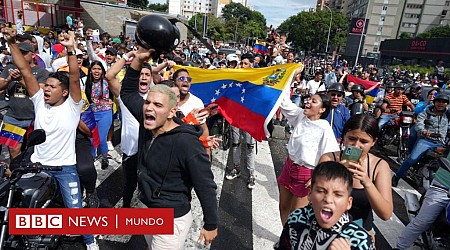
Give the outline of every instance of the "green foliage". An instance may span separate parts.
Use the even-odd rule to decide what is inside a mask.
[[[223,25],[221,20],[217,18],[213,15],[208,15],[208,22],[207,37],[212,39],[213,40],[224,40],[225,30],[224,25]],[[197,24],[197,32],[202,35],[203,27],[203,14],[199,13],[195,15],[188,22],[190,26],[195,28],[195,21]],[[191,35],[192,37],[192,34],[188,34]]]
[[[426,32],[422,33],[417,35],[416,38],[443,38],[450,37],[450,26],[448,25],[444,26],[441,26],[435,27]]]
[[[168,4],[153,3],[155,4],[150,4],[148,5],[148,9],[150,9],[156,11],[163,12],[167,12],[168,10]]]
[[[148,0],[128,0],[127,3],[131,6],[136,7],[145,8],[147,7],[149,3]]]
[[[411,38],[410,33],[404,32],[402,32],[399,37],[401,39],[410,39]]]
[[[243,41],[249,37],[254,37],[265,38],[266,34],[266,19],[261,13],[257,11],[253,11],[239,3],[231,3],[222,8],[222,18],[224,19],[225,35],[224,33],[225,40],[234,40],[234,34],[237,30],[237,41]]]
[[[301,12],[294,16],[291,16],[278,27],[282,34],[285,33],[289,33],[288,41],[293,43],[297,47],[309,52],[317,51],[324,52],[326,45],[331,16],[329,10],[325,11],[319,11],[311,12],[307,11]],[[341,13],[333,12],[332,15],[331,31],[330,33],[329,48],[332,49],[338,46],[342,46],[346,43],[349,21],[347,17]]]

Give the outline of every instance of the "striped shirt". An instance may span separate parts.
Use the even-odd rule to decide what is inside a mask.
[[[396,94],[392,93],[385,97],[385,100],[387,100],[391,103],[386,107],[392,111],[401,111],[403,105],[406,105],[411,102],[409,100],[406,96],[406,95],[401,94],[400,96],[396,96],[394,95]]]

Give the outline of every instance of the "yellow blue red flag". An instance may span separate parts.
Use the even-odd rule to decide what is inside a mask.
[[[379,83],[373,81],[365,80],[358,78],[355,77],[351,75],[347,75],[347,82],[354,82],[355,84],[359,84],[363,86],[364,86],[365,89],[369,89],[375,86],[371,91],[367,93],[366,97],[366,101],[368,104],[372,104],[372,103],[377,96],[380,88],[380,84],[377,84]]]
[[[264,41],[260,41],[258,39],[254,45],[254,49],[253,51],[254,53],[258,53],[264,55],[265,55],[267,51],[266,44]]]
[[[0,134],[0,144],[2,144],[11,147],[16,147],[21,141],[26,132],[26,130],[16,126],[6,123],[2,123]]]
[[[206,106],[212,103],[218,104],[222,114],[230,124],[243,130],[248,132],[252,137],[259,141],[269,136],[267,126],[281,102],[282,93],[290,91],[290,84],[292,80],[294,71],[301,67],[301,64],[297,64],[291,63],[264,68],[248,69],[224,69],[212,70],[189,67],[185,67],[189,72],[189,74],[192,79],[190,92],[201,99]]]

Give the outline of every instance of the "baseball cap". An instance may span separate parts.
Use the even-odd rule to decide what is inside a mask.
[[[23,43],[19,43],[19,49],[24,52],[35,52],[33,45],[27,42],[21,42]]]
[[[106,55],[106,52],[110,52],[114,55],[117,55],[117,50],[116,49],[112,47],[108,47],[105,52]]]
[[[63,45],[59,44],[55,44],[54,46],[53,44],[53,49],[57,54],[61,53],[65,49]]]
[[[83,52],[79,49],[75,49],[76,55],[76,56],[81,55],[83,55]]]
[[[183,62],[182,58],[178,57],[176,57],[172,60],[176,63],[178,63],[182,64]]]
[[[120,38],[115,38],[111,41],[114,43],[121,44],[122,42]]]

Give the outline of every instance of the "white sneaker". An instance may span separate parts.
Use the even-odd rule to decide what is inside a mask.
[[[114,147],[111,141],[107,141],[108,152],[109,151],[114,150]]]
[[[94,238],[94,242],[87,245],[86,244],[87,250],[99,250],[99,247],[95,239]]]
[[[122,155],[115,150],[115,149],[108,151],[108,153],[111,157],[112,159],[118,163],[121,163],[122,161]]]

